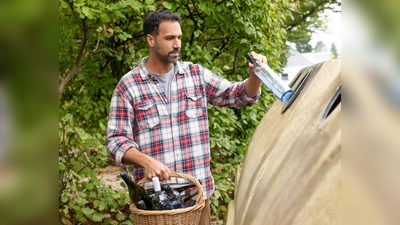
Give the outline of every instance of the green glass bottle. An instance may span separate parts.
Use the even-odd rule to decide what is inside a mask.
[[[126,171],[121,171],[120,174],[121,177],[127,185],[129,193],[130,198],[132,202],[137,208],[142,209],[143,209],[142,205],[137,203],[142,199],[145,204],[147,210],[153,210],[154,208],[151,198],[148,196],[146,192],[141,186],[137,185],[135,181],[133,181]]]

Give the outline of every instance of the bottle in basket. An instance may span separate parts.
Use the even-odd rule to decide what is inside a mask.
[[[129,192],[129,196],[133,204],[134,203],[136,206],[138,202],[140,194],[138,188],[135,186],[137,186],[134,182],[125,171],[120,172],[120,174],[121,177],[127,185],[128,190]]]
[[[182,198],[187,208],[188,207],[194,206],[196,202],[193,198],[198,195],[198,190],[197,188],[195,189],[190,192],[186,193],[183,195],[181,195]]]
[[[179,192],[180,193],[190,188],[193,188],[197,186],[195,184],[190,182],[191,183],[168,183],[169,186],[173,189]],[[145,190],[150,196],[154,194],[154,190],[153,188],[149,188]],[[202,184],[200,180],[198,180],[200,184]]]
[[[171,204],[174,209],[185,208],[186,208],[186,206],[183,201],[179,192],[171,188],[171,186],[167,184],[164,184],[162,187],[162,191],[163,189],[166,193],[169,200]]]
[[[140,199],[138,202],[137,208],[143,210],[148,210],[144,201]]]
[[[154,192],[154,195],[152,201],[153,201],[154,209],[157,210],[172,210],[173,208],[165,192],[161,190],[160,182],[158,177],[153,177],[152,180],[155,194]]]
[[[143,209],[150,210],[154,209],[152,201],[149,197],[146,192],[141,186],[137,185],[135,181],[133,181],[126,171],[121,171],[120,174],[121,177],[127,185],[129,193],[129,196],[132,202],[139,209]],[[143,204],[143,202],[145,207],[144,209]]]

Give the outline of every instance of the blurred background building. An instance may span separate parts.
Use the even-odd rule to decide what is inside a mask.
[[[302,68],[318,63],[332,59],[331,58],[331,52],[318,52],[300,53],[294,49],[290,49],[289,54],[290,52],[288,59],[286,67],[283,68],[283,72],[281,74],[282,79],[285,84],[289,84],[291,81],[297,74]]]

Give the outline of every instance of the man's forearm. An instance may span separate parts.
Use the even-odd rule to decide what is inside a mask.
[[[251,74],[247,81],[245,83],[245,91],[248,97],[252,98],[256,96],[260,89],[262,84],[261,80],[255,75]]]
[[[139,167],[143,167],[145,170],[145,175],[150,181],[153,177],[157,176],[161,180],[169,180],[169,176],[168,173],[170,170],[168,167],[161,162],[149,156],[142,153],[135,148],[129,148],[125,153],[122,159],[123,163],[133,164]]]
[[[145,168],[146,167],[149,165],[151,160],[149,156],[146,155],[137,150],[136,148],[132,147],[133,148],[129,148],[125,153],[122,159],[122,162],[125,163],[129,164],[133,164],[137,166]]]

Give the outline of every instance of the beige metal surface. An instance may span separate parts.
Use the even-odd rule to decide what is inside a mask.
[[[269,225],[326,224],[333,225],[339,223],[340,205],[341,137],[340,119],[341,111],[341,102],[333,106],[328,105],[341,85],[340,73],[341,65],[341,60],[333,60],[305,68],[299,72],[297,81],[292,82],[293,90],[300,83],[302,78],[312,69],[314,70],[300,94],[287,111],[281,114],[284,103],[276,101],[260,122],[251,140],[242,168],[238,172],[234,202],[229,203],[227,225]],[[328,107],[332,107],[332,111],[325,119],[324,115]]]

